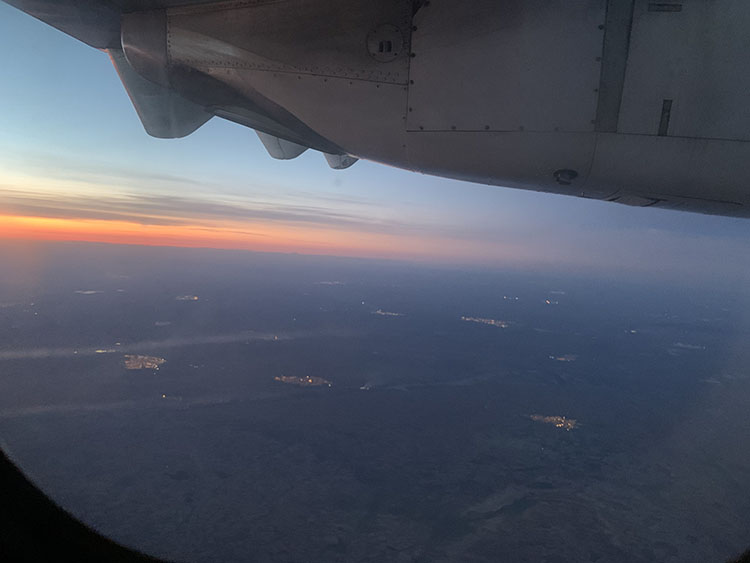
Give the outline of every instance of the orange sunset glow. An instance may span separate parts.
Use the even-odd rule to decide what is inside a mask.
[[[176,225],[142,224],[135,221],[74,218],[57,218],[11,215],[0,215],[0,238],[51,241],[77,241],[135,245],[230,249],[275,252],[287,252],[391,258],[423,258],[427,259],[470,258],[480,249],[466,247],[466,243],[429,236],[411,236],[338,229],[316,226],[290,225],[259,221],[251,222],[226,221],[200,222]]]

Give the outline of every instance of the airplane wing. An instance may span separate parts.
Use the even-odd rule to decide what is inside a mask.
[[[159,138],[180,138],[188,135],[196,130],[213,116],[198,105],[187,100],[173,90],[147,80],[138,74],[128,63],[121,49],[112,48],[108,50],[111,59],[145,129],[149,135]]]
[[[225,1],[189,0],[4,0],[95,48],[108,51],[149,135],[178,138],[192,132],[214,115],[255,129],[271,157],[287,160],[311,148],[323,153],[330,167],[342,170],[362,158],[428,174],[493,185],[584,197],[643,207],[663,207],[750,218],[750,106],[745,97],[750,88],[750,1],[738,0],[651,2],[647,0],[588,0],[577,2],[550,2],[546,0],[279,0]]]
[[[118,47],[120,39],[120,20],[123,9],[120,2],[105,0],[6,0],[6,2],[75,38],[95,48],[102,49]]]
[[[209,3],[204,0],[3,0],[7,3],[17,8],[95,48],[102,49],[116,48],[120,46],[120,23],[122,14],[132,12],[157,10],[194,4]]]

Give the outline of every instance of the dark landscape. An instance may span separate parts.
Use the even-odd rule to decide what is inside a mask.
[[[724,561],[750,546],[750,308],[744,288],[666,284],[656,281],[531,272],[457,269],[383,261],[223,251],[125,247],[70,243],[49,245],[42,257],[4,246],[0,294],[0,444],[43,490],[82,521],[122,543],[169,560],[287,562],[581,562]]]

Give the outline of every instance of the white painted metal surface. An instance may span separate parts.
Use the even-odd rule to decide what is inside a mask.
[[[328,164],[332,169],[339,170],[343,170],[348,168],[355,164],[358,160],[357,158],[347,155],[335,155],[324,153],[324,156]]]
[[[599,134],[595,160],[587,185],[607,187],[614,193],[609,199],[628,194],[660,200],[656,205],[661,206],[728,215],[744,215],[749,204],[750,180],[750,143],[743,142],[669,137],[611,134]]]
[[[750,3],[746,0],[684,0],[670,4],[675,7],[670,11],[655,10],[657,3],[646,0],[636,0],[626,77],[618,129],[622,133],[656,135],[659,129],[663,100],[672,100],[671,115],[666,133],[672,136],[750,141]]]
[[[122,12],[121,41],[126,57],[114,57],[149,133],[175,137],[195,129],[206,115],[216,115],[256,129],[274,157],[291,158],[308,146],[321,151],[332,166],[342,169],[359,157],[426,173],[482,183],[587,197],[640,206],[655,206],[750,217],[750,3],[745,0],[460,0],[234,0],[175,7],[173,1],[151,2],[164,11]],[[102,37],[83,15],[78,28],[72,21],[87,9],[72,1],[12,0],[14,4],[88,41],[111,35],[113,19],[106,19]],[[136,96],[131,85],[144,82]]]
[[[256,131],[259,138],[271,157],[280,160],[289,160],[297,157],[306,151],[308,147],[303,146],[260,131]]]
[[[200,106],[185,99],[173,90],[147,80],[137,73],[129,64],[121,50],[113,49],[108,52],[113,63],[140,119],[147,133],[152,136],[159,138],[179,138],[184,137],[192,133],[214,116],[207,112]]]
[[[553,1],[547,0],[463,0],[457,3],[450,0],[433,0],[415,15],[412,39],[413,57],[410,72],[408,128],[412,131],[456,130],[461,131],[594,131],[603,40],[606,0]]]
[[[170,58],[173,64],[182,64],[195,68],[228,68],[334,77],[390,83],[406,83],[408,66],[408,40],[411,22],[411,0],[382,0],[356,3],[354,8],[350,0],[289,0],[281,3],[276,0],[241,1],[171,9],[167,11]],[[403,37],[403,49],[385,62],[379,61],[368,51],[367,35],[386,23]]]

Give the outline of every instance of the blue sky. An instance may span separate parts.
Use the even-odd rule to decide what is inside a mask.
[[[146,234],[152,223],[179,225],[194,220],[203,225],[229,222],[236,232],[259,232],[260,225],[273,225],[272,236],[283,237],[286,245],[272,250],[371,255],[461,264],[467,262],[489,267],[517,266],[583,269],[621,274],[746,281],[750,270],[750,221],[651,209],[640,209],[574,198],[471,184],[416,174],[362,161],[346,171],[331,171],[320,154],[310,151],[293,161],[275,161],[268,156],[252,130],[215,118],[185,140],[157,140],[146,135],[106,54],[89,47],[0,2],[0,211],[3,215],[68,219],[126,220],[145,225]],[[326,236],[352,242],[341,249],[309,242]]]

